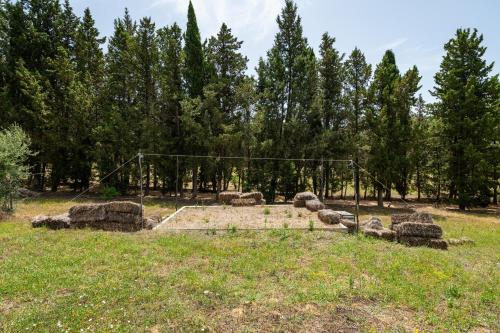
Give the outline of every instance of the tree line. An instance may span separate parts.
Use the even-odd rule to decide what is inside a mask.
[[[164,193],[184,190],[176,182],[190,183],[193,198],[200,190],[219,193],[233,183],[241,190],[259,189],[271,203],[279,196],[289,199],[298,191],[310,188],[324,198],[340,192],[343,197],[352,184],[361,195],[377,197],[379,204],[392,197],[394,191],[404,198],[409,194],[456,202],[462,208],[497,202],[500,126],[499,79],[484,58],[483,36],[476,30],[459,29],[444,47],[445,51],[432,93],[437,101],[427,104],[419,94],[421,77],[416,66],[402,73],[398,68],[394,51],[387,50],[379,64],[372,68],[359,48],[346,55],[335,47],[335,37],[324,33],[316,55],[304,34],[296,3],[286,0],[276,22],[279,28],[273,45],[259,61],[253,76],[247,75],[248,59],[241,51],[242,43],[224,23],[217,34],[206,39],[201,38],[193,5],[189,2],[187,26],[184,31],[176,24],[159,28],[148,16],[134,22],[128,11],[114,21],[114,33],[107,40],[107,52],[102,51],[107,39],[100,36],[88,7],[81,18],[76,16],[68,0],[20,0],[16,2],[0,1],[0,130],[18,123],[31,138],[30,184],[34,189],[56,191],[64,184],[80,191],[126,162],[140,151],[158,154],[229,156],[242,156],[246,158],[230,160],[222,158],[205,159],[150,156],[144,160],[144,179],[139,179],[136,164],[128,164],[103,182],[125,193],[142,181],[146,192],[159,189]],[[252,160],[251,157],[277,157],[298,159],[294,161]],[[332,160],[354,160],[353,165]]]

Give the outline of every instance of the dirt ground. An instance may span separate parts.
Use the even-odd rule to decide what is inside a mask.
[[[316,212],[311,212],[304,208],[297,208],[290,205],[272,205],[266,206],[243,207],[221,206],[213,206],[185,207],[158,227],[157,231],[182,230],[227,230],[233,228],[240,230],[269,229],[289,228],[292,229],[308,229],[313,228],[317,230],[346,231],[344,227],[337,225],[329,225],[322,222],[318,219]]]

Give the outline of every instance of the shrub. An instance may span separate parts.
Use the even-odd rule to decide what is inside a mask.
[[[269,207],[265,207],[263,211],[264,215],[270,215],[270,211]]]
[[[117,190],[114,186],[109,186],[111,187],[104,187],[104,189],[102,191],[102,197],[107,200],[110,200],[116,198],[118,195],[119,197],[119,192]]]

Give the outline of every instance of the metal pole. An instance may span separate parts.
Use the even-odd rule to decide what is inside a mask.
[[[359,198],[358,187],[356,184],[356,175],[354,162],[355,161],[351,160],[351,165],[353,173],[354,189],[355,195],[354,193],[355,209],[355,214],[356,228],[356,232],[359,233]]]
[[[141,215],[142,227],[144,228],[144,216],[143,209],[144,211],[143,200],[143,183],[142,164],[142,160],[144,155],[140,152],[138,153],[138,157],[140,176],[140,197],[141,211]]]
[[[176,182],[175,199],[175,208],[177,212],[178,206],[178,195],[179,189],[178,185],[179,181],[179,158],[180,157],[176,156]]]

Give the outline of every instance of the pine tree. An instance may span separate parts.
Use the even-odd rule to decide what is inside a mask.
[[[487,158],[487,149],[493,140],[494,127],[498,128],[499,119],[497,106],[499,96],[498,75],[490,76],[493,69],[493,64],[488,64],[484,58],[486,48],[483,44],[483,36],[479,34],[477,30],[463,29],[458,29],[453,39],[446,43],[444,47],[446,53],[440,66],[440,70],[435,76],[435,87],[432,93],[439,100],[439,108],[438,115],[442,120],[444,126],[443,133],[447,140],[446,149],[450,151],[448,163],[448,176],[450,180],[450,197],[457,199],[460,210],[479,204],[485,204],[489,202],[490,192],[488,174],[491,167]]]
[[[350,55],[346,62],[346,88],[349,130],[351,138],[351,146],[353,151],[355,176],[354,184],[356,193],[360,194],[360,179],[359,166],[362,153],[362,147],[365,136],[364,134],[366,129],[365,116],[368,105],[368,88],[372,70],[371,65],[367,64],[364,54],[356,47]],[[357,199],[359,203],[359,195]]]

